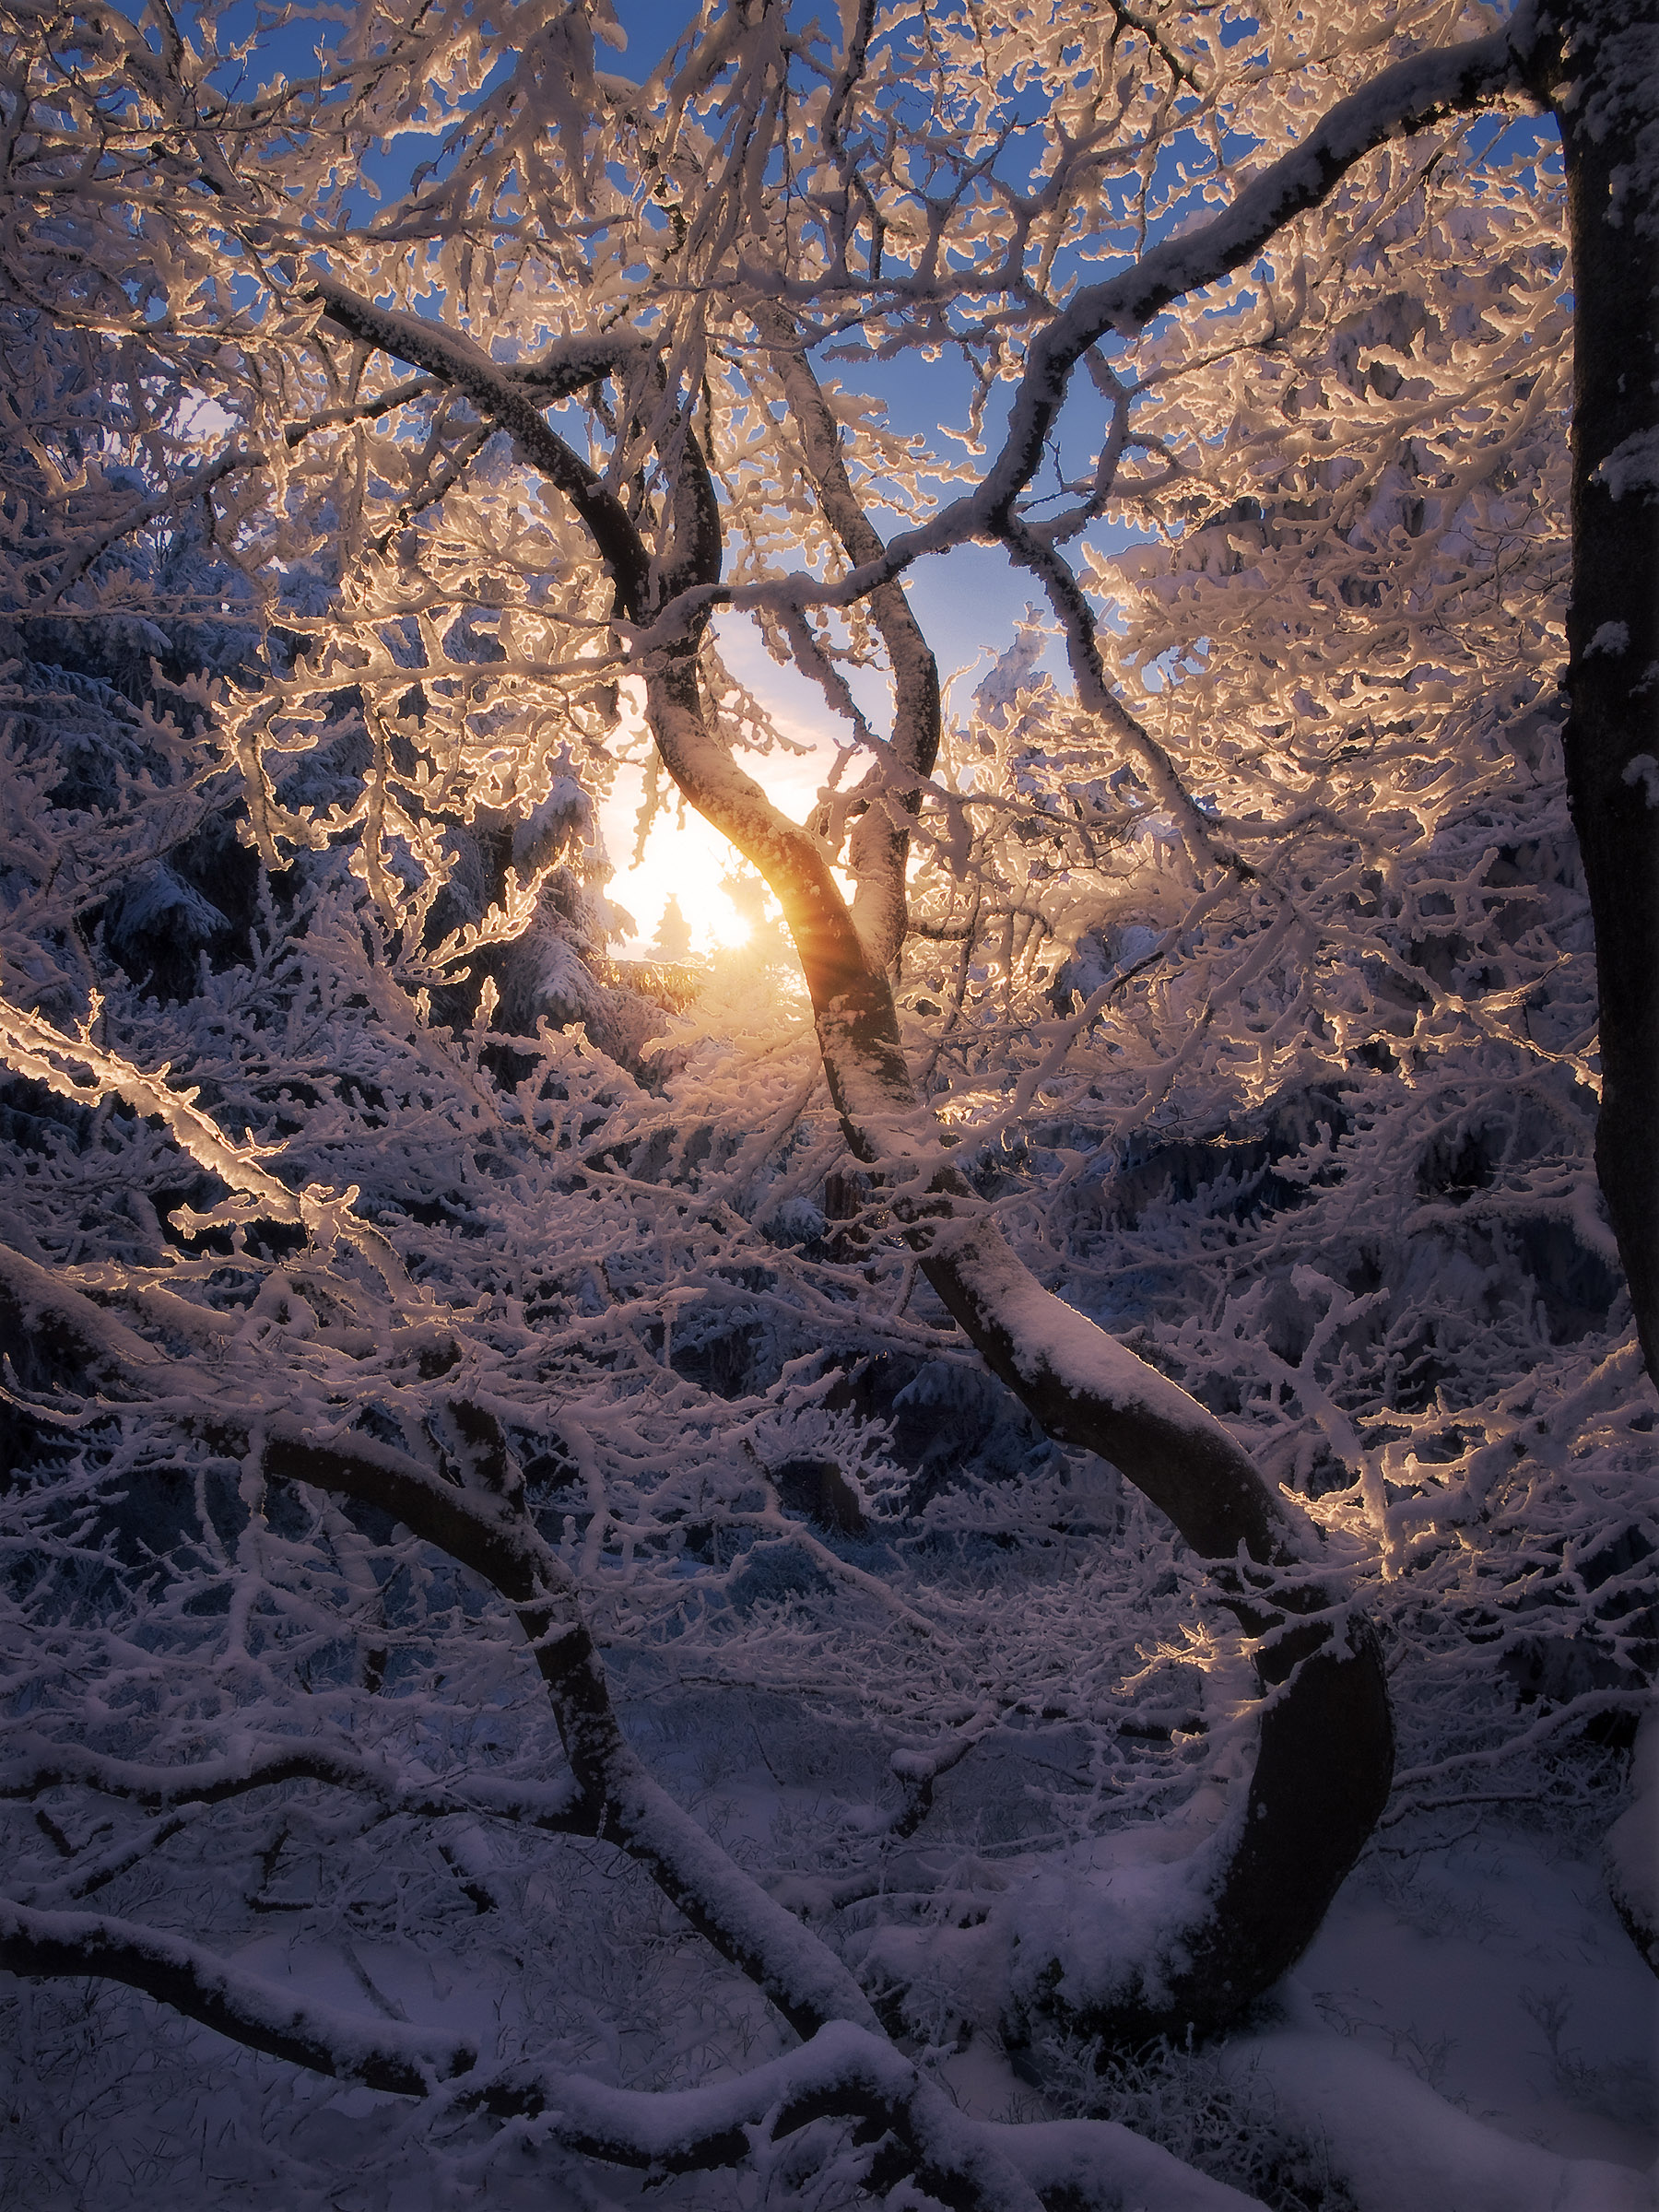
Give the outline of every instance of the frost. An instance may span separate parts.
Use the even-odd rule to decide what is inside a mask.
[[[1631,492],[1659,493],[1659,427],[1631,433],[1603,459],[1594,473],[1616,501]]]
[[[186,942],[206,942],[229,928],[227,917],[196,888],[161,864],[143,870],[118,893],[106,918],[106,925],[119,940],[137,941],[151,932],[171,931]]]
[[[1651,1936],[1644,1934],[1659,1926],[1659,1727],[1651,1710],[1640,1724],[1631,1767],[1630,1784],[1633,1803],[1610,1830],[1607,1840],[1611,1890],[1616,1903],[1652,1963],[1656,1947]]]
[[[1638,1252],[1610,1126],[1630,1096],[1605,842],[1575,836],[1560,693],[1570,542],[1574,285],[1558,167],[1536,132],[1484,126],[1547,81],[1539,13],[1377,20],[1364,11],[831,9],[705,6],[628,78],[610,6],[125,13],[71,5],[0,23],[0,1837],[6,2188],[22,2202],[631,2202],[1218,2209],[1257,2190],[1369,2206],[1649,2202],[1647,2121],[1591,2112],[1549,1990],[1527,2001],[1555,2068],[1543,2148],[1454,2110],[1418,2079],[1452,2030],[1378,2054],[1308,2017],[1289,1973],[1328,1911],[1409,1936],[1429,1912],[1410,1885],[1507,1817],[1599,1852],[1630,1932],[1652,1943],[1650,1719],[1656,1583],[1654,1404],[1618,1256]],[[696,807],[742,854],[751,943],[692,962],[670,907],[653,960],[613,961],[602,809],[628,774],[653,817]],[[1610,219],[1633,241],[1653,214],[1652,37],[1588,42],[1577,116],[1614,165]],[[1108,2032],[1147,2077],[1191,2034],[1231,2136],[1214,2174],[1096,2111]],[[1587,1882],[1536,1947],[1626,1939]],[[1614,500],[1656,488],[1648,432],[1602,464]],[[1601,778],[1590,798],[1629,841],[1646,813]],[[1635,624],[1596,617],[1590,653],[1628,654]]]

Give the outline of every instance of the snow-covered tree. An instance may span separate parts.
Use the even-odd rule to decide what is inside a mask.
[[[1554,1747],[1640,1711],[1655,1649],[1651,1382],[1659,1353],[1659,1162],[1645,1126],[1659,1066],[1658,17],[1646,0],[1551,8],[1150,8],[710,0],[641,79],[605,2],[285,11],[8,5],[0,8],[0,546],[7,737],[0,1040],[8,1088],[6,1795],[18,1815],[0,1961],[23,1977],[101,1978],[325,2081],[244,2132],[288,2203],[336,2185],[340,2082],[382,2101],[352,2186],[415,2144],[453,2192],[493,2189],[520,2147],[590,2193],[592,2164],[724,2170],[789,2203],[1237,2202],[1109,2121],[1020,2126],[965,2119],[929,2070],[926,2046],[976,2026],[1039,2055],[1059,2035],[1106,2054],[1228,2029],[1297,1960],[1371,1832],[1503,1764],[1571,1794]],[[629,763],[697,808],[765,881],[750,944],[698,977],[611,965],[596,806]],[[1080,1730],[1085,1763],[1007,1878],[941,1870],[924,1841],[950,1774],[1043,1718]],[[755,1737],[786,1801],[833,1742],[839,1809],[807,1842],[684,1806],[668,1717],[734,1688],[773,1703]],[[905,578],[973,543],[999,547],[1045,609],[957,717]],[[842,742],[806,824],[742,765],[779,741],[766,705],[728,667],[742,623],[819,692]],[[189,2133],[253,2087],[149,2032],[150,2101]],[[479,2003],[414,2018],[362,1953],[394,1934]],[[897,375],[938,384],[936,438],[889,427]],[[1616,1854],[1619,1909],[1651,1946],[1639,1848]],[[1389,1659],[1413,1684],[1396,1802]],[[296,1932],[286,1972],[254,1938],[272,1914]]]

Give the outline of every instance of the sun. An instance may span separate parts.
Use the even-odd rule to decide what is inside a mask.
[[[648,957],[657,943],[666,907],[674,900],[690,930],[692,954],[706,957],[715,950],[735,948],[748,940],[749,924],[721,886],[740,864],[732,844],[692,810],[676,801],[665,806],[653,824],[642,853],[632,861],[643,781],[642,769],[624,769],[600,811],[606,846],[610,854],[629,856],[631,865],[618,866],[606,887],[606,896],[632,918],[636,934],[615,940],[620,949],[634,957]]]
[[[674,944],[658,940],[671,899],[690,931],[690,956],[704,958],[747,944],[752,927],[741,889],[735,903],[725,886],[748,873],[735,847],[670,790],[650,830],[642,853],[636,857],[637,822],[644,791],[645,767],[638,761],[622,764],[599,811],[605,846],[616,865],[605,895],[629,916],[635,928],[612,939],[612,948],[623,958],[677,957]],[[768,700],[777,727],[802,750],[744,755],[742,763],[781,810],[796,822],[806,821],[834,759],[834,736],[795,699]],[[747,663],[762,657],[723,632],[722,645],[729,659],[740,659],[746,679],[762,688]],[[625,707],[635,728],[640,728],[638,702],[626,695]]]

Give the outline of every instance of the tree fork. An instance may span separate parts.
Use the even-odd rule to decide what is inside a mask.
[[[1200,1556],[1218,1562],[1222,1594],[1252,1632],[1273,1637],[1255,1662],[1268,1701],[1245,1807],[1201,1919],[1179,1931],[1180,1965],[1165,1961],[1158,1996],[1144,1994],[1088,2022],[1124,2046],[1159,2034],[1221,2030],[1301,1956],[1382,1813],[1393,1778],[1394,1737],[1385,1676],[1375,1631],[1313,1559],[1314,1530],[1296,1520],[1223,1425],[1188,1394],[1039,1284],[987,1219],[934,1214],[976,1202],[943,1157],[935,1124],[910,1081],[888,977],[868,961],[815,841],[772,808],[757,785],[707,739],[689,649],[662,658],[649,686],[648,714],[665,763],[689,802],[746,853],[782,904],[808,983],[827,1080],[850,1147],[874,1167],[920,1169],[933,1195],[912,1230],[928,1279],[989,1366],[1055,1440],[1107,1457],[1161,1510]],[[1287,1615],[1338,1612],[1344,1625],[1314,1621],[1285,1633]],[[1293,1579],[1271,1594],[1251,1586],[1250,1567]],[[1056,1363],[1048,1347],[1062,1344],[1074,1355]]]
[[[1309,1559],[1310,1544],[1219,1421],[1039,1285],[984,1220],[918,1223],[928,1277],[989,1364],[1057,1439],[1111,1458],[1171,1520],[1200,1556],[1304,1577],[1276,1615],[1244,1587],[1226,1594],[1251,1628],[1344,1606]],[[1300,1956],[1382,1808],[1392,1772],[1392,1725],[1375,1636],[1348,1615],[1343,1631],[1314,1621],[1266,1646],[1259,1666],[1269,1700],[1247,1818],[1170,2005],[1124,2018],[1128,2035],[1186,2021],[1218,2027]],[[781,900],[806,975],[830,1091],[852,1148],[873,1165],[922,1175],[945,1211],[971,1198],[940,1158],[937,1129],[908,1078],[888,978],[869,958],[815,841],[777,811],[708,731],[695,661],[707,603],[675,643],[642,657],[652,724],[664,761],[685,796],[751,861]],[[1035,346],[1009,439],[973,502],[981,520],[1003,535],[1075,361],[1107,324],[1139,327],[1167,300],[1233,265],[1392,132],[1483,104],[1514,85],[1539,52],[1535,26],[1524,9],[1511,26],[1466,46],[1403,62],[1334,110],[1312,140],[1255,180],[1232,208],[1192,239],[1155,249],[1132,275],[1084,291]],[[468,359],[449,364],[454,380],[516,432],[590,523],[631,619],[657,612],[638,584],[650,570],[643,545],[624,545],[611,508],[596,513],[591,485],[573,481],[568,456],[493,366]],[[704,559],[676,561],[677,588],[719,583],[720,532],[700,453],[689,435],[665,462],[705,527],[676,535]],[[828,440],[814,459],[825,515],[855,559],[875,554],[855,527]],[[1630,1084],[1616,1077],[1605,1157],[1621,1169]],[[1057,1369],[1035,1339],[1088,1332],[1087,1351]],[[1622,901],[1643,917],[1659,912],[1659,888],[1650,877]],[[1651,995],[1646,959],[1625,964],[1637,1003]],[[763,324],[786,371],[792,348],[775,316]],[[424,367],[450,343],[422,334]],[[1609,812],[1605,772],[1587,817]],[[1595,147],[1596,100],[1577,124]],[[1592,863],[1613,893],[1617,869],[1598,855]],[[1659,1218],[1659,1172],[1641,1165]],[[1618,440],[1580,465],[1586,481]],[[1628,744],[1612,764],[1621,778],[1637,748]],[[808,431],[820,429],[798,371]],[[1631,1280],[1648,1279],[1640,1250]],[[1619,25],[1646,23],[1621,7]]]
[[[869,2001],[838,1957],[744,1871],[653,1780],[621,1735],[600,1657],[559,1562],[540,1540],[526,1512],[521,1480],[495,1417],[468,1400],[451,1399],[445,1422],[456,1445],[443,1475],[367,1438],[320,1444],[291,1414],[257,1423],[261,1477],[372,1503],[487,1582],[514,1612],[546,1688],[576,1784],[571,1803],[547,1826],[605,1839],[641,1865],[694,1928],[767,1994],[808,2048],[794,2056],[810,2065],[814,2040],[838,2033],[874,2075],[896,2079],[898,2094],[876,2093],[840,2065],[832,2082],[782,2100],[764,2093],[757,2109],[783,2135],[819,2116],[859,2117],[887,2138],[888,2180],[914,2175],[954,2212],[1040,2212],[1040,2200],[1011,2162],[974,2134],[959,2130],[951,2100],[890,2047]],[[138,1989],[249,2048],[390,2093],[420,2097],[477,2067],[473,2043],[399,2025],[369,2028],[335,2007],[301,1999],[172,1935],[100,1914],[40,1912],[0,1897],[0,1969],[24,1975],[95,1976]],[[180,1366],[33,1261],[0,1244],[0,1319],[60,1377],[88,1373],[127,1403],[143,1403],[146,1384]],[[677,2156],[640,2140],[669,2099],[624,2091],[643,2127],[571,2131],[571,2146],[601,2159],[678,2170],[735,2164],[747,2146],[742,2129],[721,2124]],[[577,2076],[543,2077],[533,2065],[480,2085],[473,2100],[502,2116],[581,2100],[594,2085]],[[291,1760],[206,1782],[209,1800],[288,1779],[360,1780],[300,1747]],[[193,1376],[197,1408],[184,1421],[243,1457],[256,1429],[244,1409],[215,1402],[211,1382]],[[47,1751],[28,1783],[96,1777],[98,1762],[69,1751],[60,1771]],[[598,2100],[615,2124],[618,2095],[599,2088]],[[151,1794],[155,1771],[138,1771],[136,1794]],[[126,1762],[115,1761],[114,1781],[132,1782]],[[745,2096],[743,2080],[714,2092]]]

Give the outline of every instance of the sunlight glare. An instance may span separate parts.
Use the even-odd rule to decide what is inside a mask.
[[[701,959],[745,945],[752,933],[741,889],[735,902],[725,888],[727,880],[747,874],[746,865],[730,842],[671,792],[653,823],[642,854],[635,861],[637,821],[644,789],[643,766],[632,762],[622,767],[600,809],[602,833],[616,871],[606,886],[606,896],[632,920],[635,933],[612,938],[613,949],[624,958],[654,958],[665,908],[673,898],[690,930],[692,957]],[[806,821],[833,759],[833,738],[800,712],[798,700],[784,707],[775,697],[768,701],[779,729],[811,749],[803,753],[742,754],[741,764],[782,810],[796,822]],[[722,647],[729,663],[758,690],[775,674],[743,636],[722,632]],[[623,715],[643,735],[637,700],[626,682],[621,688]],[[836,871],[844,894],[851,896],[852,884]]]
[[[740,863],[730,842],[690,809],[673,803],[657,814],[639,863],[631,865],[644,771],[629,767],[618,776],[615,789],[601,809],[606,845],[618,865],[605,895],[633,919],[636,935],[615,940],[631,957],[651,957],[669,899],[676,898],[691,933],[691,951],[703,958],[715,949],[737,947],[748,939],[749,926],[721,886]]]

